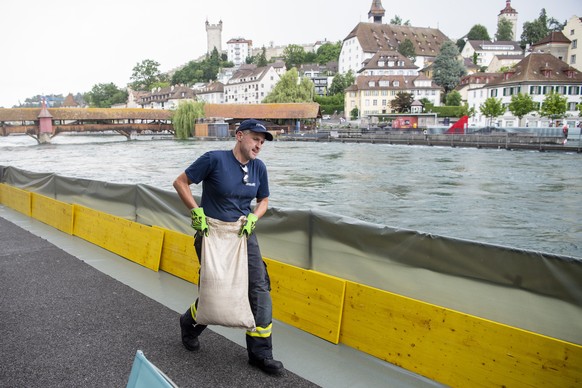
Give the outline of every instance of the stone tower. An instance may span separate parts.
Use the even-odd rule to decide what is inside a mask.
[[[217,24],[210,24],[207,19],[206,23],[207,41],[207,53],[210,55],[215,47],[220,55],[222,52],[222,47],[221,43],[222,39],[221,35],[222,31],[222,20]]]
[[[369,22],[371,23],[375,23],[382,24],[382,20],[385,15],[385,10],[382,5],[381,0],[373,0],[372,3],[370,10],[368,14]]]
[[[502,10],[500,12],[498,16],[498,24],[501,19],[506,19],[511,22],[513,26],[512,35],[512,41],[517,41],[517,29],[518,13],[515,9],[511,7],[511,0],[506,0],[506,7]]]

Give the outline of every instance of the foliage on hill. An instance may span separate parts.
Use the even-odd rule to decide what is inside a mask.
[[[192,61],[188,62],[188,64],[181,69],[176,71],[171,78],[171,84],[176,85],[180,84],[189,85],[200,82],[208,82],[212,80],[216,80],[218,74],[221,68],[228,67],[233,67],[232,62],[228,62],[225,55],[221,56],[218,52],[216,48],[214,48],[211,54],[201,61],[200,62]]]

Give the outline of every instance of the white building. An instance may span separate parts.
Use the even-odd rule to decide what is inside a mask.
[[[509,41],[499,41],[467,40],[461,52],[461,56],[470,59],[476,59],[475,64],[481,67],[488,67],[495,56],[508,56],[523,55],[523,51],[520,46],[519,42]]]
[[[325,65],[313,64],[303,64],[298,68],[299,76],[309,78],[313,82],[315,90],[315,94],[319,96],[323,96],[327,95],[327,92],[333,81],[333,77],[332,73]]]
[[[562,31],[565,36],[571,41],[568,52],[568,57],[566,61],[569,64],[582,72],[582,51],[578,43],[582,44],[582,18],[577,16],[572,16],[567,22],[563,30]]]
[[[531,52],[552,54],[559,59],[567,63],[568,52],[571,42],[562,32],[558,31],[552,31],[546,37],[535,43],[531,45],[530,50]]]
[[[501,78],[497,81],[486,84],[481,88],[476,88],[469,91],[467,96],[469,106],[475,108],[479,112],[480,105],[489,97],[501,99],[503,105],[507,107],[511,101],[511,97],[518,93],[529,94],[540,107],[549,91],[553,91],[567,97],[567,110],[566,115],[576,121],[579,116],[576,106],[582,99],[582,73],[566,63],[547,53],[533,53],[527,56],[509,71],[505,72]],[[542,127],[550,125],[550,120],[535,113],[530,114],[522,119],[521,123],[508,109],[505,114],[497,119],[498,125],[507,127],[528,126]],[[479,126],[488,124],[485,117],[479,115],[472,121]]]
[[[259,104],[273,89],[280,78],[272,65],[258,68],[254,65],[242,65],[234,74],[232,78],[224,85],[224,103],[250,104]]]
[[[227,43],[227,59],[235,65],[235,67],[239,67],[241,65],[246,63],[247,57],[251,56],[252,50],[252,41],[241,38],[234,39],[230,39]]]
[[[224,84],[220,82],[216,81],[208,84],[203,88],[196,92],[196,96],[199,101],[203,101],[210,104],[224,104]]]
[[[411,93],[415,101],[426,98],[434,105],[439,107],[442,89],[431,80],[423,75],[412,76],[398,75],[379,75],[369,76],[361,75],[356,78],[356,83],[346,89],[344,104],[345,115],[349,116],[351,111],[357,107],[361,117],[368,117],[372,115],[392,113],[391,102],[399,92]]]
[[[415,50],[416,60],[415,64],[420,68],[425,67],[427,60],[435,58],[440,53],[440,48],[445,41],[449,40],[440,30],[432,28],[416,27],[399,25],[383,24],[382,19],[385,13],[380,0],[374,0],[369,13],[371,22],[367,23],[361,22],[353,29],[343,41],[339,59],[339,72],[344,74],[351,70],[356,75],[363,66],[364,62],[379,51],[396,51],[401,43],[407,39],[411,41]]]
[[[150,92],[140,96],[140,104],[142,108],[173,110],[177,108],[180,101],[197,101],[193,90],[187,86],[181,85],[175,85],[163,88],[158,87]]]
[[[469,124],[482,124],[486,119],[481,113],[479,108],[485,101],[488,98],[486,86],[491,83],[497,82],[503,75],[502,73],[479,73],[470,74],[462,77],[459,85],[455,88],[461,95],[462,101],[468,103],[469,107],[475,109],[475,115],[469,118]]]

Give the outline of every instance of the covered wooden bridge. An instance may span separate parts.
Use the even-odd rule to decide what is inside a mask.
[[[60,133],[69,132],[83,133],[113,131],[129,138],[134,133],[175,133],[171,121],[172,111],[147,109],[73,108],[22,108],[0,109],[0,135],[5,136],[12,134],[26,134],[40,141],[52,138]]]

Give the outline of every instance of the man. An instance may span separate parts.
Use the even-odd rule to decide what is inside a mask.
[[[263,261],[256,236],[253,232],[256,223],[265,213],[268,207],[269,188],[266,166],[257,156],[266,140],[270,141],[274,138],[267,130],[264,124],[257,120],[250,119],[242,122],[235,132],[236,142],[233,150],[221,151],[211,151],[204,154],[175,179],[173,185],[184,204],[192,211],[192,227],[196,230],[195,247],[199,260],[201,257],[202,241],[208,234],[206,216],[225,222],[235,222],[242,216],[246,216],[246,222],[239,233],[239,237],[247,238],[249,287],[248,292],[249,301],[256,325],[256,331],[246,331],[247,350],[250,364],[270,374],[279,374],[284,371],[283,364],[273,359],[271,330],[272,326],[272,306],[270,292],[270,282],[266,267]],[[197,300],[180,318],[183,345],[190,351],[198,350],[200,346],[198,337],[206,327],[196,323]],[[190,186],[202,182],[203,186],[200,207],[194,200]],[[251,213],[251,203],[256,197],[256,204]]]

